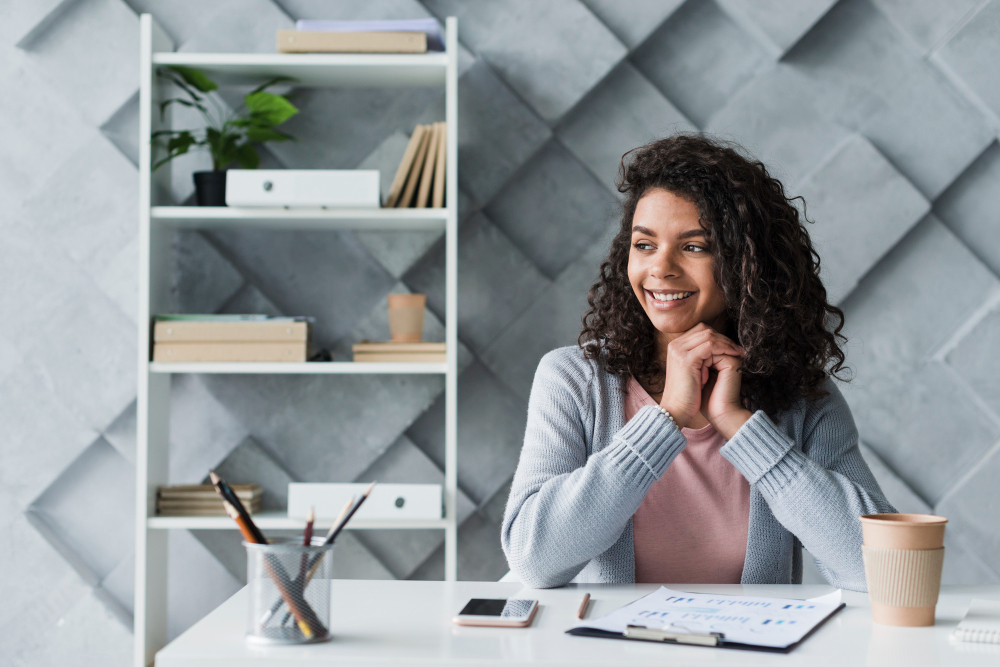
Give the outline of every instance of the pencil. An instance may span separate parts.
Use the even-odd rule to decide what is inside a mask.
[[[585,616],[590,599],[590,594],[586,593],[583,598],[580,605],[576,616],[578,620],[582,620]]]
[[[249,513],[230,486],[214,471],[210,471],[210,478],[213,484],[224,500],[228,502],[234,507],[256,539],[254,541],[261,544],[266,544],[267,540],[253,521]]]
[[[325,544],[331,544],[339,533],[349,521],[368,497],[376,484],[374,480],[366,489],[361,496],[345,515],[344,514],[336,524],[332,527],[325,540]]]
[[[357,500],[357,496],[351,496],[346,503],[332,524],[323,543],[326,544],[326,540],[333,534],[340,522],[346,515]],[[265,614],[260,621],[261,626],[265,625],[280,609],[284,601],[279,598]],[[309,583],[320,566],[320,560],[316,559],[308,569],[305,580],[300,587],[304,590]],[[288,621],[290,616],[287,612],[282,619],[280,625],[285,625]]]
[[[307,637],[312,637],[314,632],[322,635],[326,635],[326,630],[304,598],[301,605],[294,594],[290,579],[282,566],[269,554],[265,554],[263,561],[266,570],[278,589],[281,597],[289,607],[295,617],[301,631]],[[234,519],[247,542],[257,544],[266,544],[266,542],[258,542],[251,529],[235,507],[223,498],[223,504],[228,514]]]
[[[300,629],[306,637],[312,637],[314,633],[324,635],[328,631],[302,596],[296,596],[291,586],[292,582],[284,568],[270,554],[265,554],[264,565],[282,597],[295,617]],[[233,518],[247,543],[259,544],[267,544],[267,540],[253,522],[245,508],[225,481],[213,471],[209,471],[211,480],[222,497],[223,505],[227,513]]]
[[[304,531],[303,542],[303,546],[310,546],[311,544],[314,525],[315,515],[314,508],[312,506],[307,516],[306,525]]]
[[[309,512],[304,530],[303,539],[303,547],[311,547],[315,516],[314,508],[312,506]],[[296,581],[301,581],[306,575],[308,556],[308,552],[303,552],[300,559],[300,566]]]
[[[360,496],[349,500],[328,532],[323,546],[332,544],[339,533],[349,521],[368,497],[376,484],[374,480]],[[306,578],[301,587],[303,591],[319,567],[323,552],[313,555],[308,567]],[[268,619],[279,610],[282,602],[279,598],[264,617]],[[281,621],[282,626],[288,621],[288,614]]]
[[[332,524],[324,541],[332,535],[341,521],[346,515],[353,505],[357,500],[357,496],[351,496],[346,503]],[[283,603],[283,599],[278,599],[264,615],[259,623],[263,626],[280,610]],[[311,580],[320,566],[321,560],[317,559],[308,569],[304,582],[300,587],[304,590]],[[286,613],[282,619],[280,625],[286,625],[291,614]],[[295,581],[298,583],[299,579]]]

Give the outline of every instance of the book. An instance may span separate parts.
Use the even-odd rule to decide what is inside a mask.
[[[352,361],[359,362],[411,362],[434,363],[445,363],[447,360],[445,353],[355,353]]]
[[[417,125],[412,133],[401,161],[391,184],[389,192],[386,200],[385,207],[390,208],[395,206],[401,194],[409,173],[413,166],[417,151],[425,130],[425,126],[421,125]]]
[[[289,321],[285,318],[276,318],[272,320],[217,321],[213,320],[161,320],[154,323],[154,342],[228,341],[232,342],[267,341],[295,341],[299,342],[309,340],[309,323],[305,321]]]
[[[441,130],[440,123],[434,123],[431,127],[431,132],[428,145],[428,149],[422,169],[418,192],[414,206],[417,208],[427,208],[431,187],[431,182],[434,176],[437,152],[439,147],[440,136]]]
[[[154,316],[154,321],[224,321],[228,322],[245,321],[277,320],[286,321],[293,321],[306,318],[286,317],[274,317],[263,314],[162,314]]]
[[[222,500],[218,495],[215,499],[193,500],[174,500],[160,499],[156,505],[161,512],[187,509],[223,509]],[[249,500],[240,499],[246,507],[259,507],[262,501],[259,496],[257,499]]]
[[[977,599],[973,599],[966,614],[949,636],[950,640],[954,642],[971,642],[1000,644],[1000,601]]]
[[[412,202],[423,165],[425,161],[431,135],[431,126],[418,125],[423,131],[414,160],[413,165],[408,174],[402,195],[396,204],[396,207],[403,208],[409,208]]]
[[[363,341],[352,346],[353,358],[354,362],[409,362],[442,363],[446,362],[446,344],[442,342],[369,342]]]
[[[446,122],[440,122],[441,130],[439,134],[439,142],[434,177],[433,194],[431,206],[435,208],[442,208],[444,205],[446,169],[447,127]]]
[[[216,498],[220,497],[214,486],[209,484],[199,485],[175,485],[158,487],[157,496],[161,498],[178,499],[192,498],[190,499]],[[249,500],[261,496],[263,492],[260,486],[256,484],[232,484],[231,487],[241,500]]]
[[[217,509],[204,508],[182,509],[160,512],[159,515],[164,516],[229,516],[225,509],[220,498],[220,501]],[[247,506],[245,505],[246,509],[249,514],[259,513],[262,508]]]
[[[444,51],[445,47],[442,29],[438,20],[432,17],[427,18],[392,20],[319,20],[301,19],[296,22],[296,29],[300,31],[325,32],[423,32],[426,36],[428,50],[439,51]]]
[[[305,362],[308,357],[308,342],[235,342],[155,342],[153,348],[153,362]]]
[[[422,32],[404,31],[386,32],[382,31],[348,32],[286,30],[277,30],[276,47],[278,52],[285,53],[427,53],[427,35]]]
[[[446,342],[401,342],[387,341],[383,342],[361,341],[352,345],[352,352],[390,353],[437,352],[445,352],[446,348]]]
[[[157,488],[157,513],[163,515],[186,516],[226,516],[221,497],[212,485],[172,485]],[[260,511],[262,506],[263,489],[257,483],[248,485],[233,485],[234,492],[251,513]]]

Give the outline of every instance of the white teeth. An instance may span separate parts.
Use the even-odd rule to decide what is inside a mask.
[[[660,292],[651,292],[656,300],[665,301],[669,301],[681,299],[686,298],[695,292],[687,292],[676,294],[668,294]]]

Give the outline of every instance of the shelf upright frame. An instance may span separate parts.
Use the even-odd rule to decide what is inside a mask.
[[[219,528],[210,518],[156,517],[156,488],[168,482],[170,393],[171,379],[175,373],[325,373],[420,373],[445,375],[445,424],[444,517],[440,520],[416,522],[353,521],[350,529],[444,529],[444,580],[457,580],[457,409],[458,129],[458,46],[456,17],[446,18],[446,53],[415,56],[376,54],[207,54],[175,53],[173,41],[148,13],[140,16],[140,46],[138,352],[135,547],[134,667],[149,666],[167,638],[167,605],[168,531]],[[272,364],[255,364],[253,368],[231,364],[180,364],[170,367],[150,361],[152,316],[171,311],[170,278],[173,233],[179,228],[202,229],[240,226],[293,230],[300,229],[438,229],[443,215],[445,239],[445,325],[446,357],[445,364],[420,364],[421,368],[396,364],[332,363],[328,366],[299,364],[277,368]],[[201,212],[169,206],[171,188],[169,168],[152,173],[151,133],[171,126],[169,109],[162,117],[158,107],[163,92],[156,80],[156,68],[173,63],[206,68],[223,83],[238,83],[255,76],[290,70],[301,76],[305,85],[328,86],[435,86],[444,84],[447,131],[446,200],[444,211],[392,209],[377,213],[357,211],[230,210]],[[286,528],[295,521],[275,515],[260,518],[267,527]]]
[[[170,311],[169,274],[172,233],[164,227],[151,224],[151,210],[158,192],[170,192],[170,169],[162,169],[153,174],[151,134],[170,124],[169,114],[162,118],[158,108],[159,96],[152,59],[155,52],[174,50],[173,42],[148,13],[140,16],[139,229],[138,316],[138,373],[137,402],[135,568],[134,633],[134,664],[139,667],[153,663],[155,652],[167,642],[167,532],[149,529],[147,518],[155,512],[156,487],[167,482],[169,467],[169,410],[171,375],[151,373],[149,357],[152,314]]]
[[[446,77],[446,205],[447,213],[445,239],[446,253],[445,279],[446,283],[446,360],[445,417],[445,494],[446,516],[451,518],[445,529],[445,581],[455,581],[457,577],[457,389],[458,371],[457,364],[458,342],[457,334],[458,206],[458,88],[458,58],[457,17],[447,17],[446,22],[446,51],[448,58]]]

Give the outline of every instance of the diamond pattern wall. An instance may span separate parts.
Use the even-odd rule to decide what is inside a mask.
[[[0,152],[0,196],[6,204],[0,249],[0,377],[0,651],[9,665],[127,664],[132,610],[137,156],[137,13],[150,11],[183,51],[271,51],[274,31],[300,18],[392,18],[458,15],[461,25],[459,304],[459,575],[488,580],[506,572],[497,530],[521,444],[527,397],[537,360],[550,348],[575,342],[589,289],[616,223],[618,199],[613,183],[622,152],[677,130],[707,130],[742,143],[806,200],[828,287],[847,314],[848,358],[856,377],[845,389],[875,475],[900,510],[940,512],[950,517],[946,582],[1000,583],[997,474],[1000,469],[1000,361],[1000,222],[993,199],[1000,182],[1000,77],[996,64],[1000,0],[913,2],[898,0],[664,0],[624,3],[603,0],[379,1],[240,0],[206,3],[192,0],[18,0],[7,2],[0,28],[0,75],[14,93],[0,98],[0,124],[9,129]],[[173,385],[171,479],[198,482],[209,466],[265,485],[271,506],[281,506],[290,480],[440,480],[443,455],[443,386],[439,379],[177,377]],[[179,311],[311,314],[318,318],[317,340],[342,356],[358,338],[385,335],[385,293],[410,290],[429,294],[428,339],[443,338],[443,243],[437,234],[298,234],[178,233],[172,297]],[[303,141],[273,146],[263,158],[276,167],[379,168],[388,183],[414,124],[442,118],[440,91],[303,91],[290,130]],[[232,593],[245,575],[245,561],[233,530],[171,535],[170,632],[173,637]],[[337,561],[341,577],[438,579],[444,570],[441,533],[388,531],[345,535]],[[190,198],[194,158],[173,166],[178,204]],[[821,576],[807,563],[807,581]]]

